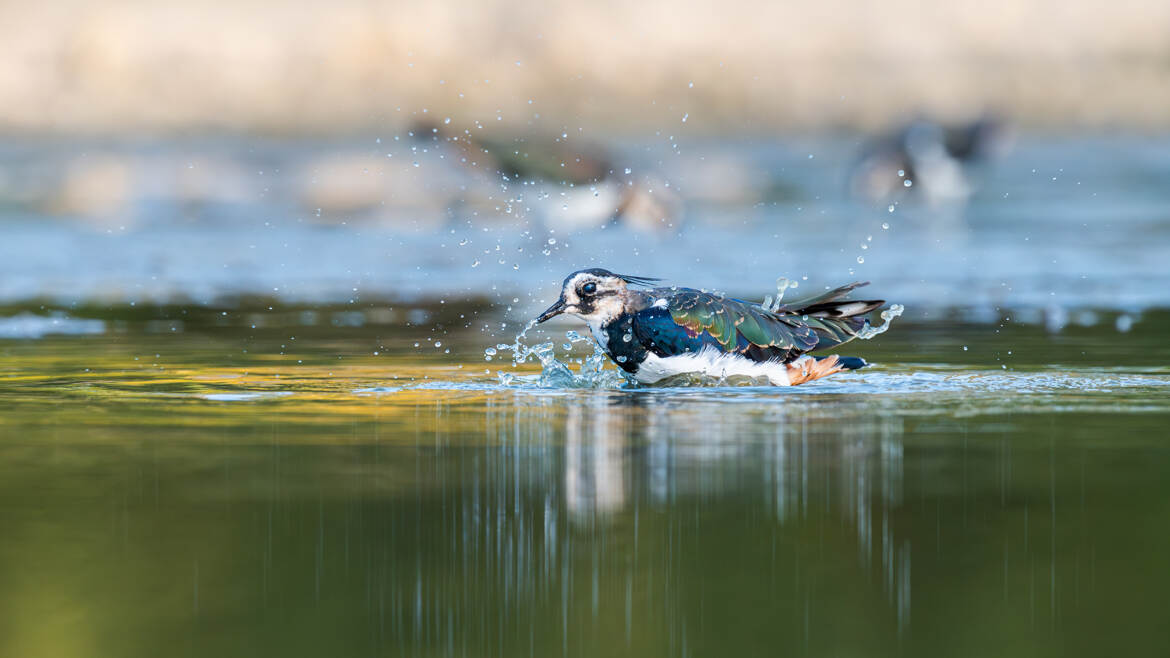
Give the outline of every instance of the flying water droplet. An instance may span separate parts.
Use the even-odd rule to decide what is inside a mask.
[[[785,291],[789,288],[791,284],[789,279],[785,277],[779,277],[776,282],[777,290],[776,303],[777,307],[784,297]]]

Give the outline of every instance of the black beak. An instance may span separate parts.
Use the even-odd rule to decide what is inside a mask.
[[[563,299],[558,299],[557,301],[537,317],[536,322],[541,323],[563,313],[566,305]]]

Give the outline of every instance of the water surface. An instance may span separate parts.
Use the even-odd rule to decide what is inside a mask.
[[[874,361],[874,367],[794,389],[747,386],[573,389],[538,387],[536,366],[483,361],[484,331],[455,321],[473,315],[494,326],[501,319],[480,304],[394,304],[394,316],[340,306],[9,308],[10,312],[104,323],[101,333],[56,332],[0,342],[0,654],[17,656],[300,655],[472,656],[721,655],[1164,655],[1170,648],[1164,625],[1170,598],[1170,478],[1170,381],[1162,311],[1148,311],[1124,334],[1109,319],[1052,333],[1041,323],[947,321],[896,323],[890,332],[849,351]],[[533,336],[560,339],[565,323]],[[498,370],[517,375],[502,386]]]

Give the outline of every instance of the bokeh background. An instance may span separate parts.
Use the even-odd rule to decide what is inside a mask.
[[[0,208],[5,236],[0,251],[0,300],[215,302],[248,295],[317,302],[460,294],[521,301],[527,313],[568,270],[595,265],[763,295],[781,275],[822,285],[853,277],[880,281],[883,295],[920,306],[1050,308],[1094,307],[1134,311],[1164,299],[1166,285],[1135,286],[1144,277],[1165,275],[1167,142],[1170,7],[1150,2],[936,4],[898,1],[876,3],[402,3],[7,3],[0,10]],[[907,155],[918,131],[960,130],[980,120],[995,122],[1000,139],[978,162],[919,163],[921,175],[895,163],[879,176],[921,179],[916,190],[858,181],[858,169],[873,152]],[[641,189],[641,221],[606,222],[625,201],[621,187]],[[556,174],[584,154],[597,166],[565,180]],[[542,164],[510,172],[500,155]]]
[[[516,2],[209,2],[205,3],[63,0],[38,4],[4,3],[0,122],[11,130],[72,134],[190,134],[209,130],[270,135],[369,135],[399,126],[422,109],[486,121],[500,117],[512,129],[525,129],[535,108],[551,121],[627,133],[644,130],[678,130],[675,119],[691,112],[687,133],[754,134],[782,129],[881,128],[913,111],[958,118],[993,107],[1034,128],[1139,127],[1155,130],[1166,126],[1169,8],[1163,3],[1139,0],[954,3],[833,1],[818,3],[736,1],[726,3]]]
[[[897,2],[740,2],[718,5],[473,2],[336,2],[216,2],[181,4],[61,2],[0,8],[0,205],[6,238],[0,249],[0,300],[217,302],[248,295],[317,302],[456,294],[520,300],[528,312],[567,271],[596,264],[640,274],[679,277],[691,284],[763,295],[780,274],[819,285],[854,276],[882,282],[882,294],[922,307],[1102,307],[1130,311],[1162,299],[1167,286],[1134,287],[1142,276],[1165,272],[1165,132],[1170,102],[1170,8],[1156,2],[993,2],[976,6]],[[935,194],[924,170],[915,191],[887,186],[858,195],[858,166],[875,149],[908,149],[913,126],[957,130],[981,119],[995,121],[1005,134],[993,157],[959,165],[957,189]],[[623,184],[654,200],[638,221],[607,223]],[[583,152],[600,165],[567,181],[556,175]],[[500,155],[543,161],[546,166],[505,172]],[[451,137],[483,156],[469,163]]]

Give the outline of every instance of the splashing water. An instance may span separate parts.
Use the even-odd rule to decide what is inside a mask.
[[[497,375],[502,386],[513,386],[521,384],[532,384],[544,388],[617,388],[628,383],[626,377],[618,370],[604,368],[608,357],[597,343],[573,330],[565,333],[568,342],[564,346],[568,352],[575,343],[588,342],[593,345],[593,353],[583,359],[574,359],[566,353],[563,361],[557,358],[553,340],[529,346],[523,341],[528,330],[537,324],[533,320],[516,336],[512,344],[502,343],[484,350],[487,361],[500,352],[510,351],[514,368],[536,357],[543,369],[535,379],[497,370]],[[575,373],[569,364],[575,361],[581,365]]]
[[[790,288],[795,288],[799,286],[798,282],[792,281],[785,277],[780,277],[777,281],[777,293],[775,299],[770,295],[765,297],[764,301],[760,306],[764,311],[775,312],[779,311],[783,304],[783,298],[786,290]]]
[[[875,327],[867,323],[857,334],[857,338],[867,340],[885,332],[889,329],[893,319],[902,315],[905,309],[903,305],[899,304],[893,304],[887,309],[881,312],[880,316],[883,320],[882,324]]]

